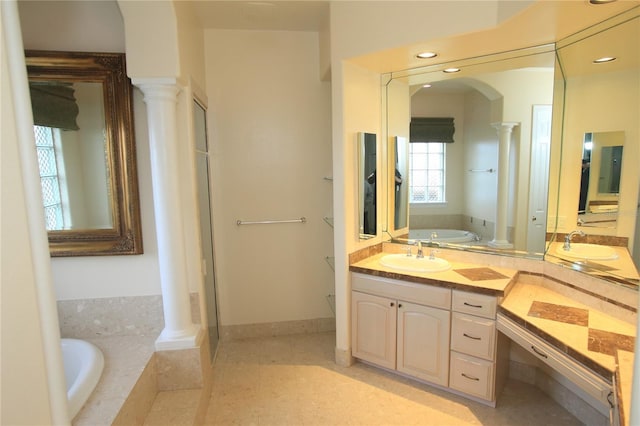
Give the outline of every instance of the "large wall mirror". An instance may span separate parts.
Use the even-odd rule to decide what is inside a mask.
[[[639,281],[638,269],[640,265],[640,230],[638,210],[640,185],[638,178],[638,165],[640,161],[640,44],[640,7],[630,11],[558,42],[558,56],[566,86],[565,110],[561,148],[554,151],[555,161],[562,164],[558,182],[550,186],[550,222],[557,223],[556,233],[550,238],[551,246],[546,257],[550,261],[568,265],[576,269],[637,288]],[[570,250],[563,249],[568,236]]]
[[[39,51],[25,51],[34,120],[34,128],[47,230],[51,256],[117,255],[142,253],[142,244],[133,124],[132,97],[131,83],[126,74],[124,54]]]
[[[387,178],[388,216],[386,231],[395,239],[400,241],[427,240],[457,248],[520,256],[542,258],[545,249],[547,188],[548,181],[555,58],[553,44],[527,49],[389,74],[386,83],[388,164]],[[421,134],[420,126],[424,121],[436,129]],[[448,131],[438,131],[443,126],[451,127]]]

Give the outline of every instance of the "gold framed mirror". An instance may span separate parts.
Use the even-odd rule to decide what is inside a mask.
[[[51,256],[74,256],[139,254],[143,252],[133,123],[132,86],[126,74],[124,54],[45,51],[25,51],[34,119],[34,128],[43,195],[43,202]]]

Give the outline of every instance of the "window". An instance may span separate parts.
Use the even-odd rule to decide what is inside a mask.
[[[445,194],[445,143],[435,143],[413,142],[409,144],[410,166],[410,203],[443,203],[446,201]]]
[[[62,203],[62,198],[60,180],[56,158],[56,147],[59,146],[59,130],[48,127],[38,126],[34,126],[35,137],[43,200],[46,226],[46,230],[57,230],[64,229],[65,225]]]

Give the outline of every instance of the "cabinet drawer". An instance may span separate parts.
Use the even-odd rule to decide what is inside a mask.
[[[390,279],[377,277],[369,275],[356,273],[352,273],[352,290],[358,291],[379,296],[411,302],[417,303],[423,305],[446,309],[450,309],[451,303],[451,290],[444,288],[422,284]]]
[[[460,352],[493,361],[496,347],[495,340],[496,336],[495,321],[492,320],[454,312],[452,316],[451,341],[451,349]]]
[[[496,296],[490,296],[467,292],[457,290],[453,290],[452,301],[452,310],[458,312],[466,313],[492,319],[495,319],[496,314],[497,300]]]
[[[467,355],[451,351],[449,386],[453,389],[493,402],[494,376],[494,363]]]

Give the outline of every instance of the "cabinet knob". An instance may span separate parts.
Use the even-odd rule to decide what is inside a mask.
[[[402,304],[399,303],[398,306],[400,309],[402,306]]]
[[[390,306],[393,307],[395,305],[394,302],[390,302]]]

